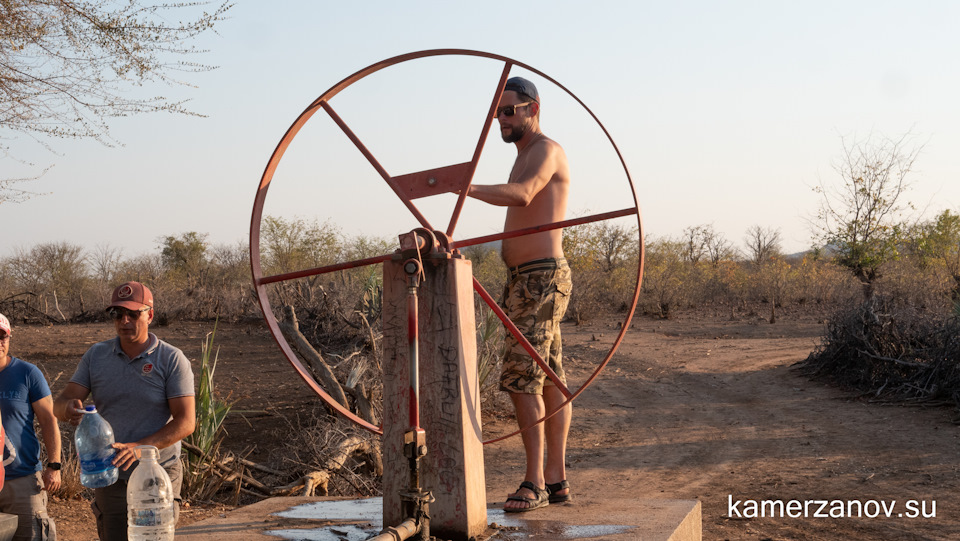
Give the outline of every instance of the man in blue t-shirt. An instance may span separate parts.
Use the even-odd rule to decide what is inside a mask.
[[[61,440],[59,428],[53,412],[53,401],[49,387],[38,367],[10,355],[11,326],[8,319],[0,313],[0,413],[7,442],[15,454],[9,464],[4,459],[6,480],[0,493],[0,511],[18,515],[18,526],[14,541],[52,540],[56,538],[56,528],[46,511],[47,493],[58,490],[61,484],[60,468]],[[40,466],[40,443],[34,428],[34,417],[39,423],[48,459],[45,467]]]

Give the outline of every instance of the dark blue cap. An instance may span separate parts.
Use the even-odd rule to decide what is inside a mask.
[[[503,91],[513,91],[524,94],[532,98],[539,104],[539,95],[536,86],[530,81],[521,77],[511,77],[506,83]]]

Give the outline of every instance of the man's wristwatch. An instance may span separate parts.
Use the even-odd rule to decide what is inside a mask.
[[[59,462],[48,462],[47,464],[47,468],[54,471],[58,471],[62,469],[62,464]]]

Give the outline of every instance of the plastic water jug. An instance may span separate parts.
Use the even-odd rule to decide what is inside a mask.
[[[102,488],[113,484],[118,478],[118,469],[111,463],[117,451],[110,446],[115,442],[113,430],[109,423],[98,414],[95,406],[87,406],[84,411],[84,415],[75,433],[75,444],[79,457],[81,470],[80,477],[82,485],[91,488]]]
[[[175,530],[174,497],[171,480],[158,461],[159,452],[155,446],[138,446],[142,453],[139,463],[130,476],[127,487],[128,539],[132,541],[173,541]]]

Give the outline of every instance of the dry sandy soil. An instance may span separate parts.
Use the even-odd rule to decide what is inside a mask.
[[[575,402],[567,471],[575,493],[595,499],[641,498],[696,499],[702,501],[704,540],[856,539],[879,540],[960,539],[958,435],[955,410],[911,408],[876,404],[798,374],[791,366],[812,352],[824,328],[815,318],[789,314],[774,325],[757,318],[731,321],[725,316],[682,315],[668,321],[636,319],[621,348],[601,377]],[[217,387],[239,401],[236,409],[260,411],[229,419],[226,447],[238,451],[252,448],[251,459],[268,465],[277,439],[270,436],[281,421],[316,402],[283,358],[263,325],[253,323],[221,325],[218,335],[221,348]],[[42,367],[59,393],[86,347],[113,334],[110,324],[17,328],[12,352]],[[564,327],[565,355],[573,387],[588,376],[616,336],[616,321]],[[517,437],[485,448],[489,491],[498,497],[515,489],[522,476],[522,451]],[[57,521],[60,541],[88,541],[96,538],[86,501],[52,501],[49,508]],[[196,359],[209,323],[177,323],[154,331]],[[820,511],[829,517],[815,517],[818,503],[804,503],[808,515],[749,518],[751,501],[832,502]],[[863,516],[829,518],[834,501],[862,503]],[[504,433],[513,425],[509,416],[485,417],[485,431],[491,436]],[[194,505],[181,515],[181,526],[225,510]],[[936,516],[910,518],[909,499],[930,516],[934,504]],[[894,506],[888,519],[878,505]],[[731,511],[730,501],[741,503]]]

